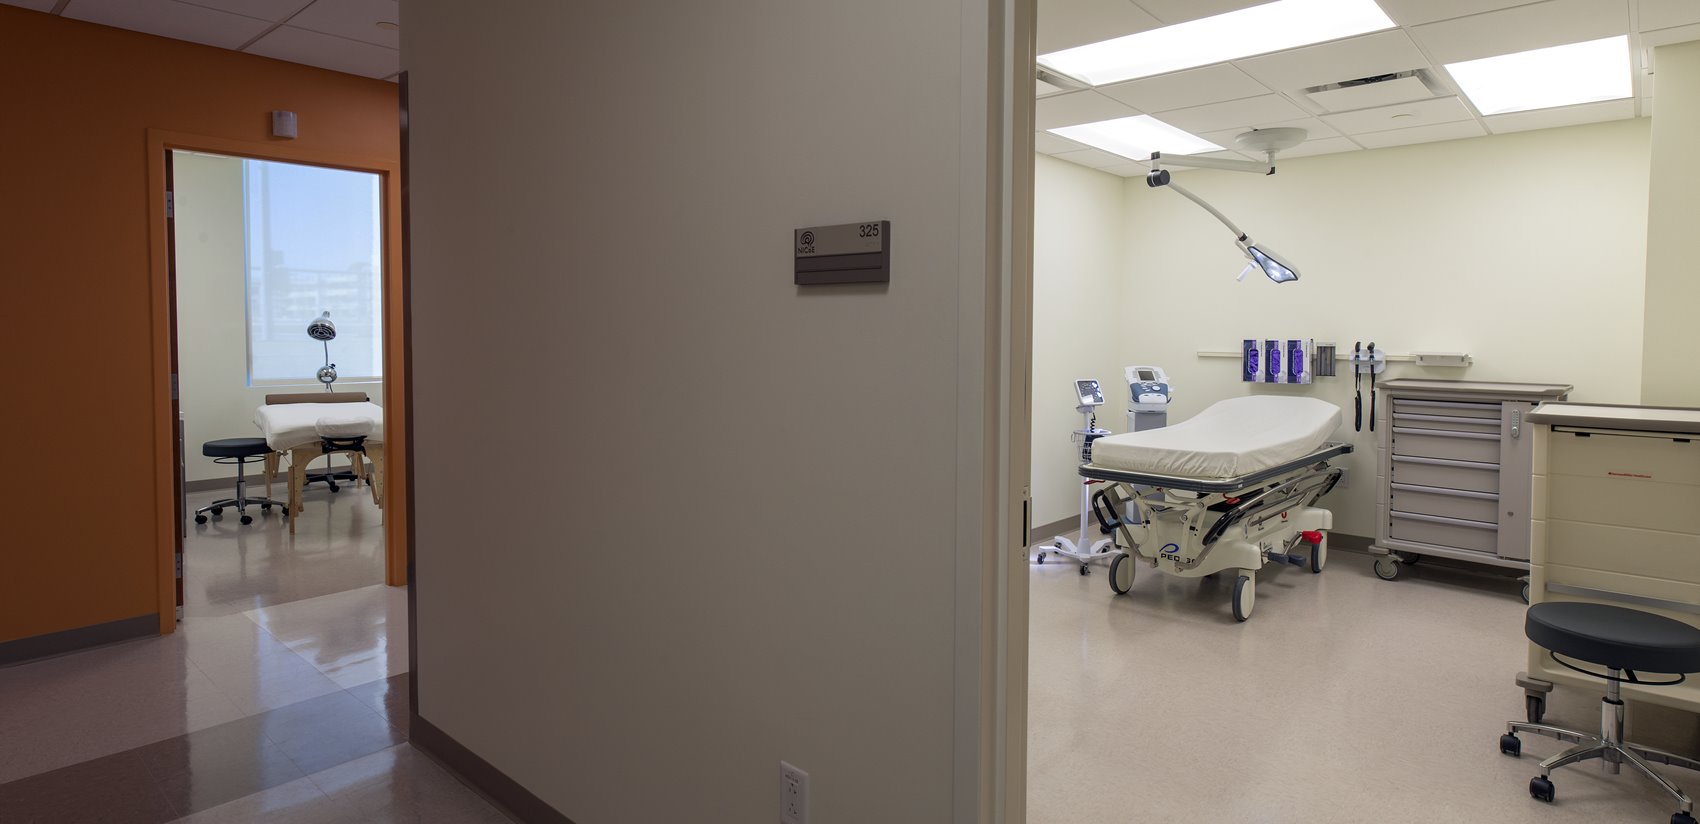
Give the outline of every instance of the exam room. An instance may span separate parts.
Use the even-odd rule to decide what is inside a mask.
[[[1659,312],[1660,302],[1694,301],[1680,271],[1685,228],[1668,216],[1695,214],[1695,192],[1656,184],[1693,168],[1687,133],[1700,119],[1695,42],[1658,51],[1685,79],[1665,82],[1656,112],[1650,73],[1638,74],[1656,46],[1700,37],[1700,8],[1664,3],[1551,3],[1521,12],[1516,35],[1489,15],[1470,19],[1476,58],[1681,24],[1635,42],[1630,98],[1483,118],[1442,69],[1449,44],[1433,30],[1384,32],[1375,48],[1351,50],[1349,39],[1308,49],[1127,81],[1039,85],[1035,165],[1029,821],[1096,821],[1139,810],[1143,820],[1196,820],[1202,808],[1232,820],[1281,821],[1431,820],[1664,821],[1682,805],[1632,768],[1606,776],[1595,762],[1552,770],[1553,802],[1533,797],[1539,761],[1574,743],[1521,733],[1517,758],[1493,742],[1540,697],[1545,724],[1596,734],[1607,681],[1585,677],[1542,694],[1516,681],[1531,666],[1522,583],[1531,566],[1519,558],[1389,552],[1378,462],[1392,402],[1483,404],[1491,382],[1521,414],[1538,403],[1696,406],[1694,372],[1661,357],[1693,345],[1689,325]],[[1339,415],[1320,439],[1352,447],[1326,460],[1340,475],[1310,506],[1330,513],[1324,573],[1313,572],[1307,541],[1276,542],[1255,579],[1255,611],[1237,622],[1234,575],[1183,577],[1127,551],[1130,541],[1083,514],[1080,430],[1089,424],[1119,435],[1135,427],[1127,369],[1159,369],[1166,398],[1144,390],[1144,423],[1172,428],[1229,399],[1326,401]],[[1275,154],[1275,175],[1169,164],[1169,186],[1148,186],[1150,165],[1053,131],[1143,114],[1228,149],[1251,128],[1304,128],[1304,136]],[[1700,749],[1692,685],[1629,695],[1625,739],[1693,757]],[[1037,54],[1045,55],[1157,26],[1088,3],[1040,2]],[[1420,68],[1434,81],[1420,99],[1331,111],[1301,90]],[[1334,345],[1333,376],[1305,345],[1306,383],[1244,381],[1243,341],[1295,340]],[[1695,625],[1693,570],[1669,561],[1640,572],[1670,593],[1652,611]],[[1230,229],[1173,188],[1180,185],[1301,274],[1296,282],[1276,283],[1249,264]],[[1396,22],[1441,16],[1408,2],[1384,2]],[[1654,763],[1669,780],[1694,792],[1700,772]],[[1352,348],[1373,345],[1381,359],[1354,375]],[[1075,381],[1098,380],[1102,405],[1083,404]],[[1639,6],[1640,29],[1624,28],[1609,12]],[[1205,151],[1209,157],[1268,162],[1261,153]],[[1114,581],[1109,568],[1124,553],[1133,579]],[[1501,468],[1528,489],[1531,465]],[[1416,353],[1431,353],[1459,365],[1417,365]],[[1161,18],[1168,4],[1133,4]],[[1534,602],[1576,598],[1536,592]]]

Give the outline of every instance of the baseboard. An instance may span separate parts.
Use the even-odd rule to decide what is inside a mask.
[[[1048,541],[1056,536],[1076,531],[1078,527],[1078,516],[1073,516],[1050,523],[1035,526],[1031,529],[1030,536],[1033,543]]]
[[[409,740],[413,746],[431,758],[512,818],[524,824],[574,824],[571,820],[547,804],[510,777],[419,715],[416,702],[410,718]]]
[[[1337,549],[1354,552],[1368,553],[1373,542],[1372,538],[1331,531],[1328,535],[1328,544],[1331,551]]]
[[[0,667],[68,653],[116,642],[159,634],[159,617],[156,613],[100,624],[4,642],[0,642]]]

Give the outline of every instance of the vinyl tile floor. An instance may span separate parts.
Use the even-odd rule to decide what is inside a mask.
[[[1074,563],[1032,564],[1028,790],[1030,824],[1094,824],[1098,822],[1495,822],[1668,822],[1677,805],[1639,774],[1604,775],[1597,761],[1555,771],[1556,802],[1536,802],[1526,790],[1540,760],[1569,745],[1526,735],[1521,759],[1499,754],[1497,743],[1508,720],[1524,720],[1524,693],[1513,680],[1527,666],[1522,604],[1514,578],[1424,559],[1390,583],[1373,577],[1370,555],[1335,550],[1322,574],[1271,565],[1259,577],[1255,610],[1248,623],[1236,623],[1229,612],[1231,581],[1173,578],[1142,565],[1129,595],[1112,596],[1102,564],[1083,577]],[[1628,739],[1677,752],[1700,752],[1700,717],[1660,707],[1631,704]],[[1600,693],[1558,687],[1550,699],[1546,722],[1581,730],[1598,730]],[[1654,765],[1692,795],[1700,793],[1700,772]]]
[[[382,585],[383,545],[381,514],[361,487],[334,494],[320,486],[311,491],[293,539],[276,511],[242,527],[232,512],[192,530],[185,542],[186,616],[173,635],[141,639],[0,669],[0,823],[151,823],[177,820],[229,822],[503,822],[505,816],[407,744],[408,700],[406,590]],[[221,491],[192,494],[192,507],[229,493]]]

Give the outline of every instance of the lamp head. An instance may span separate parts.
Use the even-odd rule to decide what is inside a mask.
[[[322,341],[329,341],[336,338],[336,326],[330,319],[330,313],[326,311],[308,324],[307,333],[311,339]]]
[[[1267,246],[1253,242],[1247,237],[1243,235],[1237,239],[1237,244],[1250,261],[1272,281],[1276,283],[1292,282],[1299,279],[1298,271],[1280,260],[1278,254]]]

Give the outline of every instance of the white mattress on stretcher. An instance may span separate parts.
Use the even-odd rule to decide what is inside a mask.
[[[287,451],[295,447],[319,443],[318,423],[321,419],[342,420],[364,418],[373,421],[368,441],[380,444],[383,440],[383,408],[370,402],[354,403],[301,403],[261,405],[255,410],[254,421],[273,451]]]
[[[1332,403],[1312,398],[1262,395],[1230,399],[1214,404],[1191,419],[1162,428],[1102,437],[1092,443],[1092,464],[1103,468],[1136,473],[1186,477],[1193,479],[1226,479],[1240,477],[1295,461],[1318,450],[1341,424],[1341,410]]]

